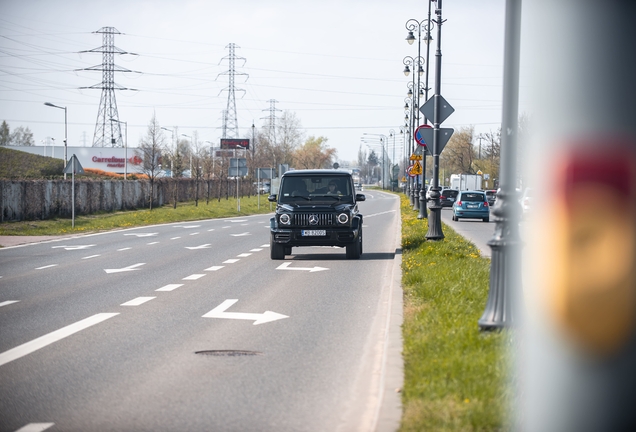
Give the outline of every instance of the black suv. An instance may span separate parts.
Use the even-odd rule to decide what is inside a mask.
[[[346,248],[346,258],[351,259],[359,259],[362,253],[362,224],[363,216],[359,212],[357,203],[365,200],[364,194],[356,194],[352,177],[349,172],[333,170],[292,170],[285,173],[281,178],[278,195],[270,195],[268,201],[277,203],[275,216],[270,219],[270,259],[277,260],[285,259],[285,255],[291,254],[292,247],[303,246],[337,246]]]

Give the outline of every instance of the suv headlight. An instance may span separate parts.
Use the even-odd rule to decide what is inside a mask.
[[[290,225],[291,223],[291,218],[289,214],[284,213],[279,216],[279,222],[283,225]]]
[[[338,223],[343,224],[347,224],[349,221],[349,215],[346,213],[340,213],[339,215],[338,213],[337,219]]]

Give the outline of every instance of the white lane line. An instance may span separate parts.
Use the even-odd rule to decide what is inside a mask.
[[[172,291],[184,285],[185,284],[169,284],[165,286],[156,290],[157,291]]]
[[[132,249],[131,247],[125,247],[127,248],[123,248],[116,250],[119,251],[124,251]]]
[[[191,275],[186,277],[181,280],[196,280],[206,275],[204,274],[193,274]]]
[[[251,255],[251,253],[242,253],[238,255],[237,256],[237,257],[242,258],[247,257]]]
[[[241,260],[239,259],[229,259],[223,262],[225,264],[232,264],[237,262]]]
[[[0,366],[22,357],[78,332],[120,314],[118,313],[100,313],[52,332],[28,342],[4,352],[0,354]]]
[[[14,300],[8,300],[10,301],[5,301],[0,303],[0,307],[5,306],[19,302],[20,301]]]
[[[36,270],[40,270],[49,268],[54,267],[59,265],[57,264],[53,264],[45,266],[44,266],[37,268],[36,269]]]
[[[191,236],[201,234],[198,232],[194,232],[196,233],[190,233],[189,235]]]
[[[210,267],[204,270],[207,271],[217,271],[225,267],[223,266],[214,266]]]
[[[30,423],[17,430],[16,432],[41,432],[53,426],[56,423]]]
[[[242,236],[247,236],[252,235],[248,232],[243,232],[245,233],[235,234],[231,234],[231,236],[239,237]]]
[[[216,229],[210,229],[206,231],[211,232],[215,230]]]
[[[84,259],[82,260],[89,259],[101,256],[102,255],[97,254],[99,255],[93,255],[81,258]]]
[[[223,226],[222,229],[232,228],[231,227],[231,226]]]
[[[138,306],[151,300],[157,298],[155,297],[139,297],[124,303],[120,305],[123,306]]]
[[[261,245],[260,247],[265,248],[269,247],[271,245],[267,244],[263,244],[265,245]]]
[[[158,242],[152,242],[146,244],[148,245],[152,245],[160,243],[157,241]]]
[[[180,237],[174,237],[169,240],[174,240],[182,238]]]
[[[256,249],[251,249],[250,252],[259,252],[263,250],[262,248],[254,248]]]

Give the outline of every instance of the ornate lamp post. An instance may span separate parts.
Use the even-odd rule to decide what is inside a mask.
[[[424,60],[419,54],[419,43],[418,46],[418,56],[414,58],[410,56],[406,56],[403,60],[405,67],[403,71],[405,76],[409,77],[412,65],[414,72],[412,81],[407,84],[409,90],[407,96],[412,99],[410,121],[410,135],[412,139],[411,146],[411,154],[415,151],[416,145],[415,138],[415,130],[419,123],[419,98],[421,91],[420,76],[424,74],[423,64]],[[411,189],[411,201],[414,210],[419,210],[419,199],[418,201],[420,186],[417,182],[415,177]],[[410,21],[415,21],[410,19],[407,23],[407,30]]]

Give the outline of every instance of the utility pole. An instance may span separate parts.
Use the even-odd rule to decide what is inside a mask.
[[[118,30],[113,27],[103,27],[94,33],[102,34],[103,46],[87,51],[80,51],[83,53],[102,53],[102,64],[80,70],[102,71],[102,83],[87,87],[80,87],[80,89],[101,89],[102,91],[93,140],[92,147],[124,147],[118,113],[115,95],[115,90],[136,90],[117,85],[114,80],[114,76],[115,72],[136,72],[115,65],[114,60],[114,54],[125,54],[138,55],[126,52],[114,46],[114,34],[121,34]],[[116,121],[109,121],[113,119]]]
[[[217,77],[221,75],[228,75],[229,79],[229,83],[228,87],[222,90],[228,92],[227,106],[223,118],[223,138],[239,138],[239,131],[236,111],[235,92],[238,91],[245,93],[245,89],[235,89],[235,75],[243,75],[248,76],[248,74],[236,71],[236,60],[242,60],[245,65],[246,59],[242,57],[237,57],[235,52],[236,48],[240,48],[236,44],[231,43],[226,46],[229,51],[229,55],[220,60],[222,61],[227,59],[229,63],[229,68],[226,72],[220,73]]]

